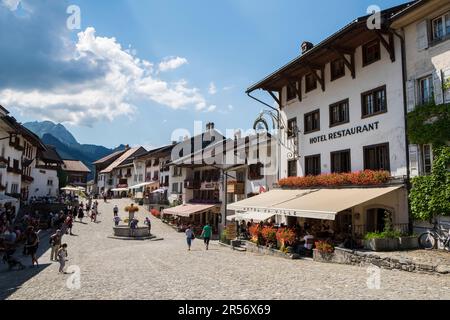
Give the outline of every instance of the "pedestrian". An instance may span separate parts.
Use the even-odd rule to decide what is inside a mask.
[[[209,248],[209,244],[211,237],[212,233],[212,229],[209,223],[207,223],[203,228],[202,234],[201,236],[203,237],[205,246],[206,246],[206,250],[210,249]]]
[[[80,222],[82,223],[82,221],[84,217],[84,213],[83,206],[81,205],[78,211],[78,217]]]
[[[58,255],[57,255],[61,245],[62,235],[61,230],[58,229],[55,234],[54,234],[50,237],[51,253],[51,261],[58,261]]]
[[[105,203],[107,203],[107,197],[106,193],[104,193],[103,198]]]
[[[120,225],[119,224],[121,220],[122,219],[118,216],[114,216],[113,220],[115,224],[116,227]]]
[[[145,222],[144,222],[148,227],[149,235],[151,235],[151,221],[149,217],[146,217]]]
[[[95,224],[97,217],[97,210],[95,206],[95,204],[91,211],[91,222],[94,222]]]
[[[73,235],[72,231],[73,223],[73,216],[71,212],[67,218],[66,217],[66,221],[65,223],[67,227],[66,232],[66,234],[68,230],[69,231],[71,236],[72,235]]]
[[[36,262],[36,266],[39,266],[36,254],[39,244],[39,237],[33,226],[29,226],[27,229],[26,234],[26,242],[25,246],[27,254],[31,256],[32,268]]]
[[[116,204],[113,210],[114,217],[115,216],[119,215],[118,214],[118,212],[119,210],[117,205]]]
[[[195,235],[193,229],[191,225],[189,225],[187,229],[185,231],[187,244],[188,246],[188,251],[192,250],[191,249],[192,242],[195,238]]]
[[[138,226],[138,222],[140,222],[135,218],[133,218],[130,223],[131,235],[132,236],[134,236],[135,230]]]
[[[67,273],[65,272],[64,271],[65,263],[67,259],[68,254],[67,253],[67,244],[65,243],[63,244],[62,244],[58,251],[57,256],[58,254],[58,260],[60,265],[59,269],[59,273]]]

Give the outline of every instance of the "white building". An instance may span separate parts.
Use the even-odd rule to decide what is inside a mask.
[[[249,96],[259,89],[267,91],[279,106],[272,112],[279,128],[279,174],[279,178],[313,176],[330,173],[345,173],[369,169],[387,171],[401,183],[394,185],[379,186],[370,188],[358,187],[334,189],[309,187],[304,190],[274,190],[260,196],[239,202],[230,206],[234,211],[259,212],[262,216],[275,217],[278,223],[297,224],[320,224],[320,220],[331,220],[337,232],[348,232],[350,224],[354,232],[360,235],[372,231],[383,231],[385,210],[392,213],[393,222],[399,229],[406,230],[409,222],[406,188],[402,182],[408,171],[405,119],[406,107],[402,74],[402,53],[401,40],[387,24],[382,24],[378,29],[368,25],[368,16],[357,19],[315,46],[308,42],[303,42],[301,55],[248,89]],[[405,8],[404,5],[381,11],[381,21],[388,21],[389,17]]]
[[[38,153],[36,160],[36,165],[31,170],[31,174],[33,178],[30,188],[30,197],[44,197],[48,196],[55,197],[59,196],[59,181],[58,172],[61,168],[63,161],[53,146],[46,145],[46,150]]]
[[[450,1],[433,0],[429,1],[418,1],[411,6],[403,10],[394,16],[392,26],[405,40],[405,54],[407,101],[408,111],[414,110],[416,106],[426,104],[434,100],[435,104],[450,103],[450,56]],[[428,144],[410,146],[410,168],[412,176],[431,173],[433,159],[432,146]]]

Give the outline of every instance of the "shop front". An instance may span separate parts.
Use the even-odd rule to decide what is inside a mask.
[[[220,219],[220,206],[216,205],[200,204],[186,204],[175,207],[162,210],[162,219],[171,225],[179,231],[184,232],[189,225],[193,226],[196,235],[200,236],[203,228],[208,222],[213,230],[213,238],[218,238]]]
[[[362,245],[362,240],[368,232],[382,232],[385,226],[387,216],[394,228],[401,232],[408,232],[408,221],[406,191],[402,184],[397,186],[375,187],[321,188],[317,189],[289,190],[278,189],[229,205],[227,210],[235,210],[235,215],[226,218],[230,221],[251,221],[262,226],[269,226],[275,228],[287,228],[296,233],[296,242],[308,240],[312,243],[316,241],[326,241],[338,245]]]

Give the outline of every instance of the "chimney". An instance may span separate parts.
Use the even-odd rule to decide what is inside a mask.
[[[210,130],[214,130],[215,126],[214,122],[210,122]]]
[[[239,129],[235,131],[234,136],[235,140],[240,140],[242,135],[241,129],[240,131]]]
[[[315,46],[310,42],[304,41],[301,46],[301,49],[302,55],[304,54],[313,48]]]

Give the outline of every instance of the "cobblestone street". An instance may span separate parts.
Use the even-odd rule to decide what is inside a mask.
[[[68,289],[65,281],[73,275],[58,275],[58,263],[50,261],[50,250],[41,253],[39,268],[8,272],[1,265],[0,278],[0,299],[7,299],[353,299],[450,299],[450,275],[436,276],[386,270],[381,270],[381,289],[368,289],[367,282],[369,275],[366,268],[343,265],[315,263],[309,260],[291,260],[234,251],[213,243],[209,251],[205,251],[202,241],[195,239],[191,253],[187,251],[184,234],[178,233],[152,216],[152,233],[165,239],[161,241],[127,241],[107,238],[112,235],[112,209],[115,203],[122,209],[130,202],[125,200],[111,200],[106,204],[100,202],[100,223],[74,224],[74,236],[65,236],[63,242],[68,243],[69,262],[66,266],[77,265],[81,270],[80,289]],[[41,248],[48,244],[48,236],[41,238]],[[144,211],[141,206],[138,216],[142,226]],[[22,260],[29,266],[30,262],[28,258]],[[121,217],[126,218],[126,214],[121,211]]]

